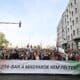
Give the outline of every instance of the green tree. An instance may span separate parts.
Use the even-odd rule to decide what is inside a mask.
[[[6,38],[4,33],[0,32],[0,48],[3,48],[8,46],[9,42]]]
[[[34,46],[34,48],[39,50],[42,49],[41,45],[38,45]]]

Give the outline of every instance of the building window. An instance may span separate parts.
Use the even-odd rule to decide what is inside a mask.
[[[71,33],[71,39],[73,39],[73,35]]]
[[[73,10],[72,12],[72,17],[73,15]]]
[[[74,4],[76,4],[76,0],[74,0]]]
[[[72,50],[73,48],[73,42],[72,44]]]
[[[77,35],[79,35],[79,29],[77,29]]]
[[[68,31],[69,33],[69,29],[68,27]]]
[[[72,9],[73,5],[71,2],[71,7]]]
[[[72,31],[72,25],[70,26],[71,28]]]
[[[69,25],[69,21],[67,21],[67,25]]]
[[[74,27],[74,21],[73,19],[72,24]]]
[[[66,27],[66,35],[67,33],[67,25]]]
[[[70,48],[70,44],[68,44],[68,48]]]
[[[62,32],[64,32],[63,25],[62,27]]]
[[[68,18],[68,15],[65,16]]]
[[[68,40],[70,40],[70,36],[68,36]]]
[[[65,24],[66,22],[66,17],[65,19]]]
[[[76,17],[76,23],[78,23],[78,17]]]
[[[73,34],[75,37],[75,30],[73,30]]]
[[[75,13],[79,12],[78,11],[76,7],[75,9]]]
[[[68,13],[68,9],[66,9],[67,14]]]
[[[70,21],[71,23],[71,19],[70,17]]]
[[[69,14],[71,14],[71,11],[69,11]]]

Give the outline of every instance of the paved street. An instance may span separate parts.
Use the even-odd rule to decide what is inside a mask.
[[[80,80],[80,76],[76,76],[62,75],[0,75],[0,80]]]

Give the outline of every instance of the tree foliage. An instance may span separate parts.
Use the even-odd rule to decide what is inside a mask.
[[[8,46],[9,42],[6,38],[4,33],[0,32],[0,48],[3,48]]]

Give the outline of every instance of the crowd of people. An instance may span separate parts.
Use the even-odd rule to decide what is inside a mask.
[[[5,49],[0,49],[0,59],[6,59],[13,60],[11,59],[24,60],[63,60],[61,61],[65,60],[69,60],[80,61],[80,53],[74,52],[69,52],[63,53],[56,51],[58,50],[44,49],[36,49],[30,48],[32,49],[24,48],[7,48]]]

